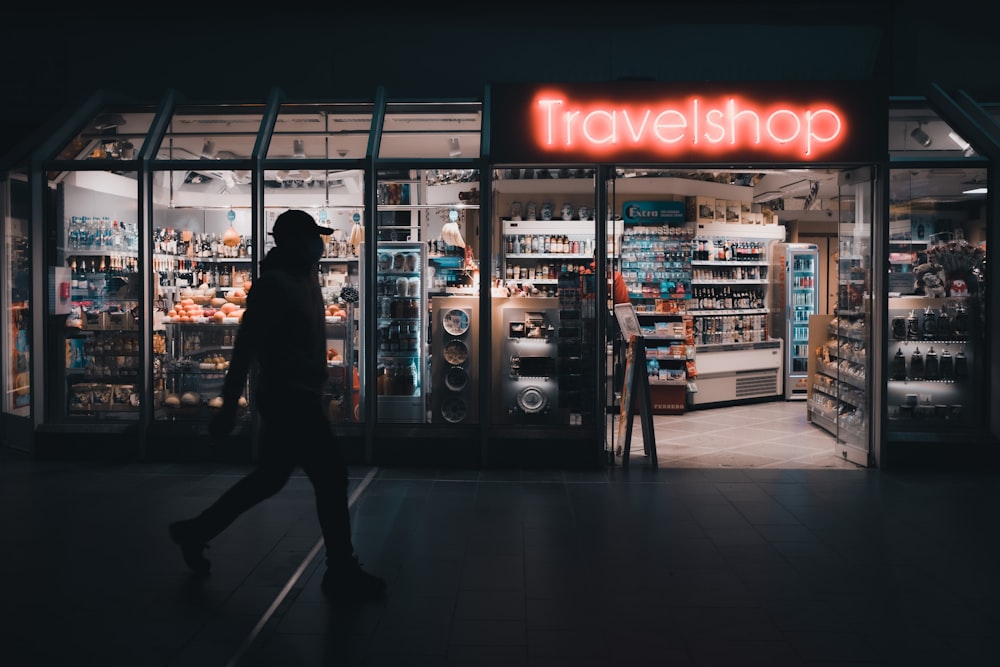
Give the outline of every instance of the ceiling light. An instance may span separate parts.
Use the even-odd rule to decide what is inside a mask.
[[[954,131],[950,131],[948,135],[957,146],[962,150],[965,157],[971,157],[977,154],[969,143],[962,137]]]
[[[919,143],[922,147],[927,148],[933,143],[931,137],[921,128],[923,127],[919,125],[911,131],[910,136]]]
[[[203,147],[201,151],[201,157],[207,159],[215,159],[217,153],[215,144],[211,139],[204,141]]]
[[[988,188],[984,186],[985,187],[976,187],[963,191],[962,194],[969,195],[973,195],[988,194]]]
[[[94,129],[98,131],[105,131],[125,125],[126,121],[122,115],[109,113],[98,116],[94,121]]]
[[[458,137],[452,137],[448,139],[449,155],[451,157],[460,157],[462,153]]]

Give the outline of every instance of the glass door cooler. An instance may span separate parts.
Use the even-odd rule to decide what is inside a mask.
[[[426,302],[426,289],[423,278],[426,272],[426,246],[419,241],[378,241],[377,246],[376,288],[377,292],[377,370],[376,387],[378,420],[384,422],[418,423],[425,421],[424,394],[426,365],[425,338],[427,309]]]
[[[786,400],[805,400],[808,395],[809,376],[808,369],[810,352],[809,337],[809,324],[811,316],[816,314],[819,301],[819,289],[817,272],[818,262],[818,248],[815,244],[782,242],[774,244],[772,251],[772,284],[773,290],[772,331],[784,340],[785,357],[784,396]]]

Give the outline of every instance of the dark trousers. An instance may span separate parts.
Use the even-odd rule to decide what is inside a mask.
[[[327,550],[327,566],[337,566],[353,557],[353,549],[347,495],[347,466],[333,435],[319,395],[308,392],[281,391],[268,392],[258,391],[257,400],[261,421],[259,460],[254,470],[238,481],[196,519],[198,531],[207,542],[225,529],[240,515],[258,503],[274,495],[285,486],[296,466],[300,466],[308,477],[314,489],[318,517]]]

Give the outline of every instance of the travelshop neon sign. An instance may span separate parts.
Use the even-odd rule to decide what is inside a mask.
[[[618,150],[640,150],[665,156],[691,152],[721,156],[735,148],[758,153],[763,157],[794,159],[816,159],[845,141],[847,126],[844,113],[834,104],[826,102],[803,104],[780,103],[764,104],[740,95],[698,96],[623,103],[611,101],[578,100],[556,90],[536,92],[531,115],[532,131],[538,148],[548,153],[586,154],[595,157],[604,156]]]

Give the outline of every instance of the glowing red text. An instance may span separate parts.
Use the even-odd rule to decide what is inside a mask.
[[[832,105],[803,106],[755,104],[734,96],[711,100],[693,96],[678,103],[666,102],[628,105],[588,101],[578,102],[558,93],[538,94],[535,99],[534,132],[540,147],[547,151],[583,152],[600,154],[623,148],[632,148],[663,153],[690,151],[720,155],[732,147],[757,150],[766,155],[816,159],[825,149],[843,142],[845,131],[844,115]]]

